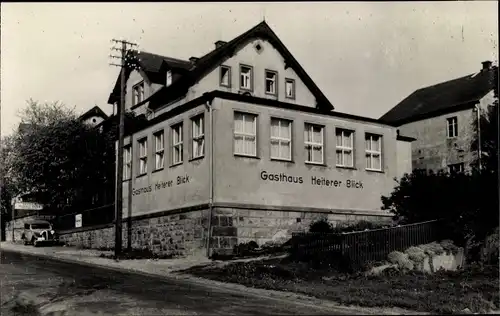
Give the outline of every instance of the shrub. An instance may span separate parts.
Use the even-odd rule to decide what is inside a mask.
[[[388,261],[394,264],[397,264],[400,269],[405,271],[409,270],[413,270],[414,266],[413,262],[410,261],[408,255],[398,251],[394,251],[388,254]]]
[[[423,263],[423,262],[427,256],[424,251],[419,247],[409,247],[405,252],[405,254],[407,254],[410,260],[411,260],[416,263]]]
[[[499,261],[499,236],[500,232],[498,226],[494,233],[487,237],[481,250],[481,262],[488,264],[493,264],[498,265]]]
[[[423,250],[425,254],[429,255],[431,257],[442,254],[444,251],[443,247],[439,244],[436,242],[432,242],[432,243],[421,245],[418,247]]]
[[[449,253],[457,254],[459,249],[453,242],[452,240],[444,240],[440,242],[440,244],[442,247],[444,251],[444,252]]]
[[[334,229],[331,223],[328,222],[326,218],[321,218],[321,219],[312,223],[311,224],[309,228],[309,232],[314,233],[333,233]]]

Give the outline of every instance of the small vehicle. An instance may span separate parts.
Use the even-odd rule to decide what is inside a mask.
[[[21,238],[25,245],[31,244],[35,247],[45,243],[57,243],[58,239],[56,234],[51,225],[48,221],[40,220],[28,222],[24,224],[24,230],[23,234]]]

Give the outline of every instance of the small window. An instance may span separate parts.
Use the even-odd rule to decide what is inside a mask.
[[[273,71],[266,71],[265,76],[266,94],[275,95],[277,94],[277,84],[276,86],[277,80],[277,73]]]
[[[133,87],[133,105],[135,105],[143,101],[144,99],[144,82],[141,82]]]
[[[458,137],[458,130],[457,117],[452,117],[447,119],[447,134],[448,138]]]
[[[306,122],[304,132],[304,139],[306,155],[306,162],[309,163],[323,164],[324,159],[323,148],[324,131],[324,127],[319,125],[308,124]]]
[[[252,68],[248,66],[242,66],[244,65],[240,66],[240,88],[246,90],[252,90]]]
[[[154,134],[155,148],[155,170],[158,170],[164,168],[164,133],[165,132],[161,131]]]
[[[204,156],[204,115],[200,115],[192,119],[192,158],[196,158]]]
[[[220,71],[220,86],[226,87],[230,87],[231,77],[231,68],[228,66],[221,66]]]
[[[271,155],[270,155],[272,159],[287,160],[291,160],[292,122],[288,120],[281,119],[275,118],[271,118]]]
[[[366,170],[372,170],[381,171],[381,136],[377,135],[370,134],[366,134],[365,139],[366,163]]]
[[[252,114],[235,112],[234,117],[234,153],[236,154],[250,156],[256,156],[256,143],[257,139],[256,134],[256,126],[257,116]]]
[[[286,78],[285,81],[285,88],[286,98],[291,99],[295,99],[295,80],[288,78]]]
[[[336,165],[340,167],[354,167],[353,150],[353,132],[349,130],[341,129],[336,129]]]
[[[166,85],[167,87],[171,85],[172,83],[172,73],[169,69],[169,71],[167,71],[166,78]]]
[[[123,150],[124,150],[123,157],[124,161],[123,180],[129,180],[131,176],[132,164],[132,153],[131,155],[132,149],[130,145],[126,145],[128,146],[125,146]]]
[[[148,154],[147,147],[147,138],[144,138],[138,141],[139,147],[139,175],[142,175],[147,173],[147,152]]]
[[[179,124],[172,126],[172,164],[174,165],[179,164],[183,162],[183,128],[182,123],[179,123]]]
[[[459,164],[454,164],[448,165],[448,169],[449,173],[460,173],[464,172],[464,163],[457,163]]]

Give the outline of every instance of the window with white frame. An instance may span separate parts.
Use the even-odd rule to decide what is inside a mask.
[[[139,175],[141,175],[147,173],[147,159],[148,153],[147,138],[143,138],[138,141],[139,149]]]
[[[133,105],[137,104],[143,101],[144,99],[144,82],[141,82],[133,87]]]
[[[291,160],[292,128],[292,122],[288,120],[276,118],[271,118],[271,135],[270,139],[271,145],[271,158],[274,159],[287,160]]]
[[[266,70],[265,75],[265,84],[266,94],[276,95],[277,93],[277,89],[276,85],[277,81],[277,73],[273,71]]]
[[[165,145],[164,138],[164,131],[160,131],[154,134],[155,150],[155,170],[158,170],[164,168],[164,143]]]
[[[230,87],[231,77],[231,68],[228,66],[221,66],[220,71],[220,86],[226,87]]]
[[[458,137],[458,130],[457,117],[452,117],[447,119],[447,134],[448,138]]]
[[[124,163],[123,176],[123,180],[127,180],[131,178],[132,166],[132,147],[129,145],[128,145],[123,148],[124,153],[123,154]]]
[[[324,136],[324,127],[319,125],[311,124],[306,123],[304,130],[304,139],[306,155],[306,163],[312,163],[323,164],[324,158],[323,150],[324,146],[323,144]]]
[[[252,90],[252,68],[248,66],[241,65],[240,68],[240,88],[246,90]]]
[[[366,134],[365,139],[366,163],[366,170],[374,170],[381,171],[382,167],[381,162],[381,143],[382,137],[379,135],[370,134]]]
[[[169,71],[167,71],[166,78],[166,85],[167,87],[171,85],[172,83],[172,73],[169,69]]]
[[[193,118],[192,121],[192,158],[196,158],[204,156],[204,118],[203,114]]]
[[[286,78],[285,81],[285,94],[286,98],[291,99],[295,99],[295,80],[288,78]]]
[[[172,164],[178,164],[183,162],[183,127],[182,123],[180,123],[173,126],[172,127]]]
[[[340,167],[354,167],[353,150],[353,138],[354,134],[353,131],[342,129],[336,129],[336,165]]]
[[[234,153],[236,154],[250,156],[256,156],[256,152],[257,139],[256,130],[257,116],[252,114],[237,112],[235,112],[234,117]]]

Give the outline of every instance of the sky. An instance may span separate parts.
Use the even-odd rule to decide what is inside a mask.
[[[201,3],[1,3],[1,136],[9,135],[19,123],[18,113],[30,98],[42,102],[59,101],[81,113],[97,105],[109,114],[113,109],[106,102],[120,70],[108,63],[117,61],[110,58],[113,38],[138,42],[140,50],[181,59],[203,55],[214,48],[214,43],[219,40],[229,41],[259,23],[264,19],[332,103],[336,111],[377,118],[417,89],[477,72],[485,60],[498,61],[498,1],[442,2],[336,2],[219,3],[213,2]]]

